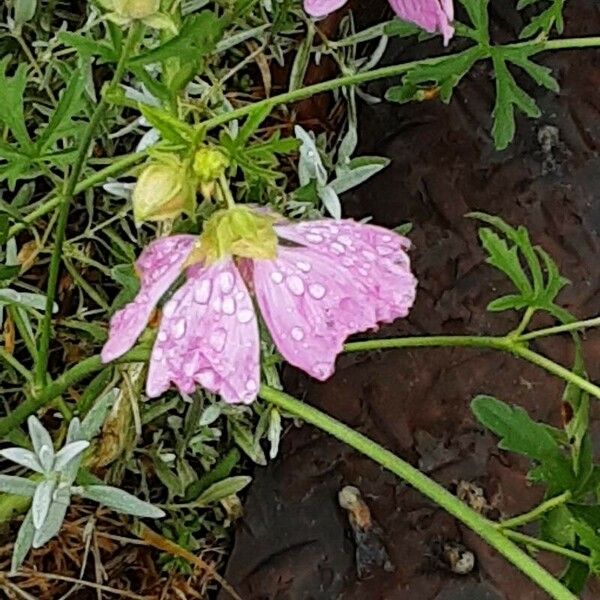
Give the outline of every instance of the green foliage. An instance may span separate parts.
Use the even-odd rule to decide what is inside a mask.
[[[479,422],[500,437],[499,447],[507,451],[518,453],[535,461],[536,465],[530,475],[532,480],[539,483],[543,482],[548,485],[553,494],[572,489],[575,485],[575,477],[572,470],[571,462],[561,446],[562,432],[540,423],[533,421],[521,407],[512,407],[494,398],[487,396],[479,396],[473,400],[471,407]]]
[[[569,313],[557,305],[555,301],[560,292],[568,282],[560,273],[554,261],[541,247],[532,245],[527,229],[522,226],[514,228],[498,217],[476,212],[468,215],[491,226],[479,229],[479,235],[482,245],[488,256],[486,262],[506,275],[510,280],[518,293],[503,296],[492,301],[488,306],[488,310],[495,312],[510,310],[522,310],[526,308],[545,311],[564,322],[570,322],[573,318]]]
[[[559,34],[563,34],[564,25],[563,12],[566,0],[518,0],[517,9],[521,10],[529,6],[541,3],[548,6],[542,12],[534,16],[531,20],[529,24],[525,26],[520,35],[521,39],[542,34],[546,36],[555,28]]]
[[[457,24],[457,35],[468,38],[476,44],[461,52],[440,60],[433,64],[416,65],[404,76],[401,85],[390,88],[385,96],[388,100],[401,103],[415,100],[422,101],[438,97],[445,103],[450,102],[455,88],[479,60],[491,59],[495,80],[495,102],[492,114],[493,118],[492,134],[497,150],[504,150],[514,138],[516,129],[515,118],[515,108],[531,118],[538,118],[541,113],[534,99],[518,84],[510,70],[509,65],[518,67],[538,85],[555,92],[559,92],[559,86],[548,68],[533,62],[532,57],[544,49],[537,39],[522,45],[500,46],[490,45],[488,9],[488,0],[461,0],[472,25]],[[539,30],[547,34],[554,24],[562,29],[562,11],[564,0],[553,0],[552,6],[532,21],[523,31],[522,37],[528,37]],[[522,0],[519,7],[534,3],[539,0]]]

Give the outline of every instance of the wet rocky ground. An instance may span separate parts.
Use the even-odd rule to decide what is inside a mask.
[[[376,223],[391,227],[411,221],[414,269],[420,281],[418,301],[408,320],[381,329],[380,336],[440,334],[501,334],[516,325],[516,314],[493,315],[484,310],[489,300],[510,289],[505,280],[484,263],[474,223],[464,216],[475,209],[498,215],[513,224],[526,224],[534,240],[548,249],[572,284],[561,294],[561,304],[582,318],[600,313],[600,156],[600,50],[576,50],[544,55],[541,62],[552,67],[562,87],[559,95],[530,87],[544,114],[538,121],[519,117],[516,141],[504,152],[495,152],[489,136],[494,83],[487,65],[479,65],[462,83],[449,106],[436,101],[401,106],[384,103],[360,108],[360,153],[391,157],[391,167],[343,199],[346,217],[372,217]],[[257,471],[245,503],[245,515],[238,527],[226,577],[245,600],[413,599],[418,600],[541,600],[547,598],[471,532],[377,465],[309,426],[288,430],[278,460]],[[540,500],[542,491],[526,481],[527,462],[498,450],[495,438],[478,427],[469,410],[470,399],[482,392],[525,407],[535,419],[560,424],[561,382],[532,366],[498,353],[464,349],[417,349],[340,357],[336,374],[328,383],[319,384],[290,369],[285,376],[287,390],[375,439],[450,489],[483,493],[483,500],[499,516],[520,513]],[[357,573],[356,541],[345,510],[338,504],[338,492],[346,485],[357,486],[370,510],[379,541],[359,540],[359,544],[382,543],[391,563]],[[565,36],[590,35],[600,32],[600,6],[593,0],[576,0],[567,4]],[[510,0],[492,2],[495,39],[514,40],[523,25]],[[384,62],[399,62],[441,51],[438,40],[413,49],[392,43]],[[567,365],[572,357],[567,337],[539,343],[536,349]],[[600,378],[600,334],[590,333],[586,342],[586,359],[591,378]],[[457,550],[460,559],[474,554],[475,567],[462,576],[452,571],[448,548]],[[596,409],[592,425],[595,447],[600,448],[600,415]],[[562,561],[540,554],[543,563],[558,573]],[[373,2],[366,16],[371,19],[383,12],[385,3]],[[600,587],[589,586],[585,599],[600,598]],[[370,93],[383,94],[384,83],[370,85]]]

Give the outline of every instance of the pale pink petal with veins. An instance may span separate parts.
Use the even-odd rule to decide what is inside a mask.
[[[101,356],[104,363],[109,362],[121,356],[131,349],[139,336],[145,328],[155,307],[160,299],[179,276],[185,262],[196,242],[196,236],[190,235],[177,235],[153,241],[142,253],[135,264],[140,277],[140,289],[135,299],[120,310],[111,318],[108,340],[102,350]]]
[[[347,0],[304,0],[304,10],[311,16],[317,18],[322,18],[337,10],[346,4]]]
[[[373,304],[370,300],[368,289],[362,282],[351,277],[349,272],[339,269],[335,260],[313,248],[279,246],[277,260],[254,260],[254,290],[263,317],[275,344],[286,361],[320,380],[325,380],[333,373],[336,356],[342,351],[344,341],[350,335],[376,326],[377,320]]]
[[[276,231],[280,237],[309,247],[335,261],[338,271],[346,273],[347,278],[360,282],[368,290],[369,302],[374,308],[377,322],[391,322],[398,318],[406,317],[415,300],[417,281],[411,271],[409,258],[406,251],[410,246],[409,240],[389,230],[376,226],[358,223],[352,220],[319,220],[287,225],[276,225]]]
[[[446,45],[455,32],[451,24],[454,17],[453,0],[390,0],[390,4],[395,12],[401,19],[415,24],[431,33],[440,32],[443,36]],[[345,5],[348,0],[304,0],[304,9],[311,16],[318,18],[324,17]]]
[[[398,16],[403,20],[411,22],[431,33],[438,32],[442,34],[444,38],[444,42],[446,45],[454,33],[454,29],[451,24],[454,16],[454,13],[452,0],[390,0],[390,4]]]
[[[258,324],[253,304],[245,284],[233,260],[226,259],[207,267],[198,264],[190,267],[187,274],[188,280],[165,305],[157,339],[152,351],[147,382],[147,396],[156,397],[163,393],[174,383],[182,392],[192,393],[198,384],[211,391],[220,394],[225,401],[231,403],[250,403],[256,398],[260,381]]]

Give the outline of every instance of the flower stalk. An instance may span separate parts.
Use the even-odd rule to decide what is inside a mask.
[[[124,75],[128,58],[132,52],[139,38],[141,25],[136,23],[130,29],[122,50],[121,55],[111,82],[105,89],[83,134],[76,159],[65,187],[64,193],[58,199],[59,214],[56,229],[54,245],[49,270],[45,310],[41,325],[41,331],[35,373],[35,383],[38,388],[42,388],[46,382],[52,324],[52,311],[56,295],[62,253],[68,219],[70,205],[87,158],[94,135],[105,114],[108,104],[107,96],[119,83]]]

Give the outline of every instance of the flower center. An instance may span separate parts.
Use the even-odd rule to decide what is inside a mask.
[[[245,206],[236,206],[229,209],[217,211],[206,223],[197,245],[186,262],[190,264],[201,261],[210,264],[226,256],[233,256],[252,259],[274,259],[277,254],[277,236],[273,226],[275,219],[272,215],[259,213]]]

